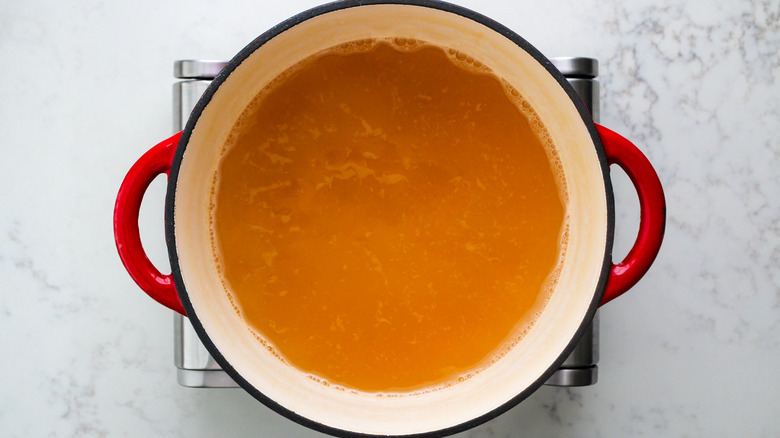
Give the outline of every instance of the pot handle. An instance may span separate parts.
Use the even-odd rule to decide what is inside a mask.
[[[638,282],[649,269],[659,251],[664,236],[666,212],[666,205],[663,189],[658,176],[651,164],[636,146],[620,135],[596,123],[597,131],[601,139],[608,163],[616,164],[626,172],[637,191],[640,205],[640,222],[637,240],[623,261],[617,264],[612,264],[601,303],[602,305],[618,297]]]
[[[131,277],[143,291],[159,303],[186,316],[185,311],[179,298],[171,274],[163,275],[158,271],[145,254],[140,238],[138,223],[140,207],[143,196],[152,181],[161,173],[169,174],[174,153],[181,136],[180,132],[158,144],[141,156],[128,172],[120,187],[115,204],[113,220],[115,241],[120,258]]]

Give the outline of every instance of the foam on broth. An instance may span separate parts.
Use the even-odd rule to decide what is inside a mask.
[[[210,207],[212,254],[222,276],[224,290],[234,309],[246,322],[248,328],[260,345],[280,360],[307,372],[310,379],[339,390],[370,392],[381,396],[398,396],[432,391],[467,380],[502,357],[523,338],[549,300],[565,256],[568,230],[565,207],[567,200],[566,183],[555,147],[544,126],[529,103],[508,82],[493,75],[490,69],[479,61],[451,48],[443,48],[413,39],[365,39],[339,45],[304,60],[280,75],[263,89],[237,120],[222,150],[222,162],[213,176]],[[306,236],[298,243],[319,248],[321,259],[304,261],[301,265],[315,271],[321,263],[330,263],[331,269],[326,272],[286,272],[292,278],[293,274],[305,279],[297,283],[297,288],[274,288],[269,286],[280,281],[294,282],[289,278],[280,279],[273,266],[288,256],[290,263],[302,262],[296,258],[306,258],[307,248],[298,248],[298,253],[289,254],[289,242],[294,242],[312,221],[346,221],[342,224],[334,224],[346,228],[360,225],[332,211],[321,211],[318,219],[317,214],[309,214],[308,224],[298,224],[299,214],[285,199],[301,200],[301,196],[315,199],[318,193],[335,192],[341,189],[340,196],[327,196],[313,204],[325,210],[373,183],[370,196],[354,199],[357,210],[352,213],[360,214],[361,203],[388,196],[387,189],[405,185],[413,186],[414,151],[405,156],[394,151],[396,157],[387,160],[375,147],[335,147],[330,150],[330,157],[301,154],[307,143],[296,142],[291,136],[302,137],[285,124],[285,118],[263,108],[272,107],[298,112],[290,119],[306,121],[308,107],[317,105],[310,92],[292,104],[277,96],[308,82],[300,78],[310,78],[325,84],[332,80],[326,76],[328,72],[338,71],[339,62],[346,72],[354,72],[356,68],[375,69],[374,74],[381,71],[375,65],[351,65],[348,60],[353,57],[357,64],[367,63],[373,58],[408,63],[399,69],[413,79],[415,75],[442,74],[443,69],[447,75],[464,77],[493,91],[493,99],[503,100],[504,110],[507,102],[515,112],[514,119],[524,120],[532,137],[525,137],[526,142],[531,138],[531,149],[537,149],[535,170],[541,163],[545,169],[536,177],[544,181],[526,187],[510,187],[511,190],[502,193],[520,197],[535,196],[531,193],[541,186],[545,186],[548,212],[534,219],[539,224],[548,222],[546,249],[540,247],[539,252],[552,252],[544,257],[548,259],[541,270],[534,271],[536,286],[522,309],[514,309],[506,314],[513,320],[497,331],[506,331],[502,336],[493,332],[485,343],[469,339],[469,342],[459,343],[458,339],[443,342],[447,330],[440,330],[425,348],[412,354],[398,347],[417,342],[414,334],[424,336],[436,327],[409,328],[408,325],[420,322],[430,315],[415,311],[415,307],[405,308],[406,315],[400,317],[395,341],[383,340],[393,346],[376,346],[383,341],[378,335],[347,353],[340,352],[345,346],[336,343],[329,346],[312,347],[298,336],[298,346],[289,347],[294,342],[279,337],[289,330],[301,330],[300,324],[322,320],[328,322],[327,326],[314,322],[307,333],[318,338],[324,332],[345,332],[352,321],[343,319],[338,311],[329,314],[327,307],[334,305],[343,309],[363,307],[369,310],[380,309],[374,320],[378,324],[393,324],[392,321],[382,317],[382,309],[390,303],[370,294],[360,294],[360,282],[374,273],[381,278],[383,275],[389,294],[400,294],[405,285],[422,283],[406,282],[405,277],[422,276],[426,268],[407,265],[409,275],[403,275],[405,263],[413,265],[418,251],[430,251],[433,247],[406,242],[416,250],[408,261],[400,260],[388,270],[396,272],[383,272],[393,254],[378,257],[376,254],[355,254],[358,251],[376,252],[376,247],[392,246],[394,239],[402,242],[407,236],[398,235],[379,243],[370,241],[372,234],[393,232],[392,227],[380,226],[366,232],[365,240],[345,241],[342,246],[353,246],[356,250],[343,252],[344,257],[334,257],[344,263],[344,278],[338,278],[336,266],[326,250],[330,243],[317,234]],[[468,332],[482,330],[504,307],[512,307],[517,296],[507,291],[515,284],[521,288],[523,267],[519,263],[506,275],[504,271],[492,272],[493,276],[515,275],[501,286],[496,286],[495,280],[491,279],[489,267],[474,274],[483,282],[495,281],[483,288],[456,291],[455,293],[479,295],[463,301],[461,310],[452,312],[451,318],[439,317],[438,325],[445,324],[449,320],[453,326],[462,323],[460,336],[468,337]],[[526,153],[516,157],[521,159],[508,163],[497,155],[483,157],[485,162],[478,166],[479,157],[469,164],[468,159],[460,162],[455,161],[454,167],[469,165],[452,174],[452,169],[437,169],[430,156],[424,157],[420,162],[429,166],[428,175],[445,185],[453,185],[456,193],[460,185],[467,194],[464,201],[477,203],[467,211],[476,216],[491,208],[480,208],[478,190],[485,192],[484,197],[501,202],[489,194],[498,191],[501,179],[495,176],[525,165]],[[505,217],[503,224],[487,224],[491,219],[488,215],[476,221],[489,225],[483,229],[469,225],[464,217],[456,218],[457,209],[429,217],[437,220],[449,217],[448,223],[438,224],[445,230],[440,238],[445,247],[439,258],[478,257],[486,260],[486,265],[511,257],[500,250],[506,235],[494,239],[490,244],[479,241],[490,228],[500,233],[499,228],[512,225]],[[393,148],[382,148],[382,140],[386,146],[399,138],[392,138],[392,132],[387,132],[390,125],[379,126],[365,112],[356,112],[347,105],[328,104],[328,96],[318,96],[323,108],[341,112],[339,117],[361,122],[347,130],[344,126],[330,126],[337,129],[333,133],[322,120],[311,121],[309,136],[315,146],[316,140],[325,134],[338,134],[340,132],[364,135],[364,146],[378,139],[381,152],[393,152]],[[275,301],[283,301],[286,296],[310,294],[309,302],[318,294],[327,296],[315,306],[325,306],[326,309],[279,307],[271,311],[268,298],[255,301],[252,295],[276,294]],[[480,138],[462,142],[463,138],[451,134],[433,135],[439,143],[463,142],[459,145],[438,146],[440,152],[452,153],[451,147],[476,150],[481,147]],[[339,303],[333,296],[345,292],[334,287],[313,291],[318,288],[317,281],[327,277],[332,281],[349,281],[351,275],[355,281],[346,301]],[[469,276],[469,273],[458,272],[473,266],[468,260],[455,264],[459,268],[433,277],[446,283],[447,277]],[[457,356],[467,343],[474,352],[467,360],[460,360],[457,365],[440,366],[446,362],[448,353]],[[484,167],[494,181],[487,185],[479,177],[469,173],[469,167]],[[390,101],[391,105],[410,105],[410,99],[382,99],[377,97],[371,106],[380,107]],[[473,313],[479,313],[484,304],[492,300],[509,300],[504,306],[493,303],[491,312],[473,319]],[[463,240],[463,234],[446,237],[447,231],[459,227],[475,232],[474,239]],[[268,130],[253,131],[259,124],[274,124],[262,117],[278,118],[273,130],[277,137],[269,137]],[[457,289],[459,282],[451,282],[450,287],[429,286],[432,298],[442,293]],[[242,181],[234,176],[255,172],[263,183]],[[290,170],[304,159],[309,159],[313,174],[302,173],[302,165],[297,170]],[[335,368],[356,365],[362,370],[351,373],[327,368],[329,363],[336,363]],[[419,61],[423,55],[432,71],[413,71],[419,68],[413,61]],[[366,266],[350,271],[349,262],[375,263],[366,273]],[[434,96],[419,92],[416,98],[421,104],[434,101]],[[403,230],[405,221],[415,220],[414,218],[400,217],[396,231]],[[238,202],[225,200],[230,196],[248,198]],[[277,246],[283,241],[287,253],[281,255]],[[434,307],[456,300],[438,299]],[[329,353],[348,357],[337,360],[327,357]],[[443,352],[434,352],[438,343],[446,345]],[[517,222],[529,219],[515,211]],[[355,80],[344,91],[364,83]],[[436,264],[437,258],[424,258],[428,264]],[[414,196],[408,193],[399,195],[408,201]],[[505,148],[525,147],[509,142]],[[449,109],[457,109],[458,102],[450,102]],[[424,111],[415,113],[418,117],[427,118]],[[233,257],[238,251],[250,257]],[[444,192],[429,196],[434,202],[437,195],[445,196]],[[243,227],[239,223],[260,219]],[[428,133],[437,126],[427,126],[424,131]],[[330,121],[327,110],[320,115]],[[382,283],[374,281],[373,288],[381,287]],[[471,110],[481,111],[479,102]],[[423,226],[425,212],[418,219]],[[408,354],[410,359],[404,363],[403,354]],[[441,84],[451,84],[439,76]],[[236,250],[236,246],[249,246],[243,250]],[[450,174],[439,177],[436,171]],[[462,281],[475,281],[473,278],[461,278]],[[279,319],[290,319],[287,323],[277,321]],[[416,120],[405,120],[413,126]],[[402,376],[389,376],[398,371]],[[262,158],[261,164],[251,160]],[[271,238],[251,236],[271,235]],[[374,90],[366,90],[371,97]],[[466,99],[461,106],[469,106]],[[378,210],[385,204],[376,204]],[[314,350],[313,356],[306,351]],[[495,91],[501,90],[499,98]],[[457,202],[448,207],[457,207]]]

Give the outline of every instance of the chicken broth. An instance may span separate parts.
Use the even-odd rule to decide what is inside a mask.
[[[214,253],[228,297],[262,347],[317,380],[349,389],[368,392],[407,392],[456,383],[489,365],[521,338],[545,305],[565,249],[565,182],[557,166],[555,150],[537,116],[516,90],[477,61],[458,52],[414,40],[361,40],[313,55],[281,74],[252,101],[234,127],[213,180],[212,219]]]

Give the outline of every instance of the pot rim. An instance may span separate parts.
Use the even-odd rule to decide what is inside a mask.
[[[583,321],[566,347],[546,371],[536,380],[507,402],[482,415],[456,425],[434,431],[394,436],[399,437],[423,437],[446,436],[467,430],[493,419],[515,406],[536,391],[562,364],[574,348],[593,318],[601,300],[611,265],[611,252],[614,236],[614,198],[609,173],[609,167],[599,135],[586,107],[565,78],[546,57],[518,34],[494,20],[464,7],[435,0],[343,0],[329,3],[307,10],[289,18],[261,34],[233,57],[208,87],[196,105],[187,122],[173,158],[168,180],[165,208],[165,233],[173,279],[181,302],[196,332],[211,355],[231,378],[256,399],[277,413],[299,424],[314,430],[336,436],[349,437],[371,437],[380,436],[336,428],[323,424],[293,412],[262,393],[238,373],[213,342],[199,320],[187,293],[179,262],[177,250],[174,217],[174,209],[178,176],[186,148],[195,125],[217,90],[240,64],[260,47],[270,40],[288,29],[320,15],[348,8],[375,5],[401,5],[425,7],[452,13],[479,23],[513,42],[539,62],[567,93],[585,125],[597,154],[606,196],[606,207],[607,220],[604,258],[597,285]]]

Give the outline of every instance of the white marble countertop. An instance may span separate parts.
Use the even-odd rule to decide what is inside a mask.
[[[596,386],[574,389],[543,387],[515,409],[461,436],[604,437],[653,436],[780,437],[780,324],[780,180],[780,3],[773,1],[638,0],[519,2],[460,2],[499,21],[518,32],[548,56],[594,56],[601,61],[602,123],[634,140],[655,164],[666,189],[668,212],[667,238],[653,269],[629,294],[602,308],[600,380]],[[318,437],[266,408],[241,390],[198,390],[177,386],[173,364],[171,312],[153,302],[132,282],[119,261],[113,242],[111,216],[118,184],[137,157],[171,132],[172,61],[184,58],[226,59],[271,25],[318,3],[314,0],[207,2],[40,1],[0,3],[0,281],[0,437],[74,436],[217,436]],[[153,184],[143,206],[141,221],[146,246],[157,266],[167,266],[162,227],[164,184],[162,178]],[[615,255],[625,255],[636,231],[637,201],[626,177],[613,168],[618,222]]]

